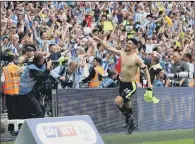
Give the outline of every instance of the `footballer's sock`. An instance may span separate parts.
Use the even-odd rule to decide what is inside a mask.
[[[132,108],[126,108],[128,113],[131,115],[133,114]]]
[[[120,109],[117,105],[116,107],[122,112],[125,117],[130,117],[130,115],[125,106],[124,104]]]

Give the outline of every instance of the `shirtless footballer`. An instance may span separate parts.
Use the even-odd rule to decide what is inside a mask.
[[[125,123],[126,123],[125,127],[127,128],[128,126],[128,134],[131,134],[132,132],[136,127],[135,123],[133,121],[133,114],[131,106],[131,98],[134,93],[135,95],[136,89],[136,75],[138,67],[143,70],[146,76],[146,78],[148,82],[148,88],[150,88],[152,89],[149,72],[146,66],[141,59],[135,54],[135,50],[137,45],[137,41],[136,40],[132,38],[127,40],[126,47],[126,49],[124,50],[118,50],[114,48],[109,45],[104,41],[99,38],[99,37],[92,35],[94,40],[102,44],[103,47],[108,51],[117,55],[121,57],[121,73],[119,79],[120,79],[119,86],[119,93],[120,95],[115,98],[114,102],[117,108],[123,113],[126,118]]]

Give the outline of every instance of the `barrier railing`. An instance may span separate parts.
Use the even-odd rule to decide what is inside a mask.
[[[145,102],[143,96],[146,90],[142,88],[137,90],[137,93],[133,96],[132,101],[132,105],[135,119],[138,125],[138,131],[146,131],[160,130],[175,129],[194,128],[194,88],[157,88],[153,90],[156,96],[161,101],[157,104],[149,103]],[[62,116],[85,115],[90,115],[92,119],[100,133],[117,133],[126,131],[122,126],[124,123],[124,117],[117,109],[114,105],[114,100],[118,93],[118,89],[72,89],[64,90],[66,89],[56,90],[56,96],[57,110],[55,116]]]

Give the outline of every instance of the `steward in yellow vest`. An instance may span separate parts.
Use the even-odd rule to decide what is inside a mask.
[[[15,56],[13,55],[9,55],[8,62],[10,63],[5,67],[3,67],[3,72],[1,77],[3,84],[3,92],[6,98],[6,102],[8,113],[8,119],[19,119],[20,117],[20,107],[21,103],[19,95],[19,91],[20,75],[20,70],[22,70],[18,66],[14,64],[15,58]]]
[[[83,80],[81,80],[85,83],[90,82],[89,85],[90,88],[97,88],[101,83],[103,79],[104,71],[104,70],[101,66],[101,59],[99,58],[95,58],[93,63],[94,65],[94,67],[90,73],[88,77]]]

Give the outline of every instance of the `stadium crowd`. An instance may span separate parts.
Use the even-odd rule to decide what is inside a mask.
[[[42,85],[48,88],[47,79],[51,83],[53,88],[82,88],[86,83],[89,88],[106,88],[117,87],[117,80],[120,74],[120,65],[121,58],[113,54],[106,51],[102,45],[93,40],[91,34],[95,35],[105,40],[111,46],[119,50],[124,50],[126,46],[126,39],[133,39],[138,48],[135,51],[148,67],[150,74],[153,87],[171,87],[180,86],[185,87],[194,86],[194,80],[185,78],[169,79],[166,74],[187,71],[194,72],[194,43],[193,45],[194,37],[193,31],[194,23],[194,12],[192,6],[193,2],[57,2],[48,2],[44,1],[40,2],[8,2],[1,2],[1,32],[0,36],[1,46],[1,62],[2,70],[1,81],[3,86],[2,90],[5,95],[7,95],[8,105],[15,103],[18,99],[13,99],[12,95],[25,95],[32,91],[39,92],[40,88],[33,85]],[[136,82],[138,87],[146,87],[147,83],[144,74],[139,68],[137,72]],[[27,108],[28,106],[28,99],[24,99]],[[35,117],[42,117],[41,111]],[[30,75],[26,74],[30,68]],[[32,76],[37,81],[31,80]],[[37,101],[30,99],[35,103]],[[34,116],[25,116],[29,118]],[[28,85],[30,80],[30,86]]]

